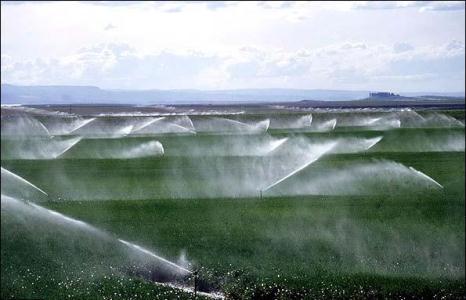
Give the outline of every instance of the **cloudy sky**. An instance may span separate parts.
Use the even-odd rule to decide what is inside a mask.
[[[163,2],[45,2],[1,2],[1,83],[32,85],[91,85],[114,89],[212,89],[267,88],[332,89],[449,92],[464,91],[465,69],[465,6],[464,2],[339,2],[326,3],[312,2]]]

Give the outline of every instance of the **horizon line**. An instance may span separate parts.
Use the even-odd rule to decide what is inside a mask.
[[[114,91],[191,91],[210,92],[233,91],[262,90],[283,90],[306,91],[333,91],[356,92],[384,92],[407,93],[461,93],[465,94],[466,92],[465,90],[461,91],[401,91],[386,89],[345,89],[319,88],[291,88],[269,87],[245,88],[219,89],[207,89],[185,88],[174,88],[170,89],[156,88],[137,88],[133,89],[119,88],[110,88],[102,87],[94,85],[90,85],[52,84],[45,85],[39,84],[37,85],[33,84],[31,85],[23,84],[1,83],[1,86],[30,87],[65,87],[88,88],[96,88],[101,90]]]

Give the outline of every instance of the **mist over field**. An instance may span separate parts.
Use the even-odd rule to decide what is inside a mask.
[[[402,109],[320,109],[296,111],[264,105],[261,109],[237,114],[235,106],[224,107],[226,111],[204,114],[200,107],[189,115],[180,111],[168,115],[155,108],[150,112],[104,113],[99,109],[92,115],[83,116],[54,111],[52,107],[2,106],[2,233],[4,273],[15,269],[13,279],[5,283],[12,292],[18,280],[47,278],[60,283],[63,275],[98,289],[101,277],[124,281],[128,289],[135,288],[131,278],[142,280],[140,287],[159,295],[164,284],[192,293],[192,276],[198,276],[196,287],[208,297],[235,296],[238,285],[230,276],[233,271],[253,278],[252,293],[313,296],[316,288],[329,292],[333,284],[339,288],[330,293],[355,293],[353,285],[342,285],[338,278],[365,276],[382,296],[385,282],[396,285],[392,293],[417,293],[409,288],[421,286],[430,294],[446,287],[439,280],[448,284],[447,295],[457,295],[463,287],[459,284],[464,273],[464,235],[460,229],[464,221],[459,213],[464,205],[464,168],[458,168],[464,161],[464,111],[441,111]],[[292,285],[279,281],[265,281],[283,291],[261,290],[262,276],[293,278]],[[56,295],[56,291],[30,287],[28,293]],[[65,291],[79,296],[83,288],[72,284]],[[41,270],[53,264],[55,270],[44,278]],[[31,254],[35,251],[48,254],[37,262]],[[406,278],[416,278],[413,286],[401,287]],[[315,278],[329,278],[322,287]],[[263,271],[252,271],[257,260]],[[27,247],[18,246],[18,233]],[[293,285],[308,282],[306,287],[295,289]],[[24,255],[31,256],[31,262],[23,263]],[[23,265],[34,273],[23,273]],[[238,297],[253,297],[245,292]],[[298,270],[299,277],[289,277]]]

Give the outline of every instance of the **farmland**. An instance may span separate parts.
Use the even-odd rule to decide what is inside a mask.
[[[266,298],[291,299],[312,298],[435,297],[464,298],[465,237],[464,228],[464,111],[371,110],[367,111],[344,110],[293,112],[283,110],[246,112],[242,114],[188,115],[73,116],[17,109],[5,118],[2,107],[2,215],[1,247],[2,298],[90,298],[132,299],[192,297],[193,271],[198,271],[197,287],[207,297],[225,297],[235,299]]]

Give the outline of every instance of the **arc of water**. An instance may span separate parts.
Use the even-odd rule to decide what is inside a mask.
[[[441,184],[436,181],[435,180],[424,173],[418,170],[417,170],[411,166],[409,166],[410,171],[411,170],[420,176],[424,178],[433,183],[442,189],[444,188]]]
[[[161,261],[184,272],[190,274],[194,273],[193,272],[174,263],[164,258],[159,256],[148,250],[140,246],[121,239],[118,239],[118,241],[131,248],[137,249],[138,250],[144,253]]]
[[[70,223],[72,223],[79,226],[86,227],[91,229],[95,229],[93,227],[88,224],[84,222],[67,216],[52,210],[48,209],[45,208],[41,206],[31,202],[27,202],[27,204],[39,210],[45,211],[46,212],[52,215],[62,219]]]
[[[95,116],[94,118],[89,118],[91,119],[84,120],[84,122],[83,122],[76,127],[69,131],[68,134],[70,134],[77,130],[94,121],[95,120],[96,120]]]
[[[371,139],[366,140],[370,143],[369,144],[366,148],[365,150],[368,150],[374,146],[382,140],[383,136],[377,136],[379,137],[375,137]]]
[[[48,135],[50,136],[51,135],[49,131],[43,123],[39,120],[37,120],[37,121],[42,128],[44,129],[47,134]]]
[[[35,189],[48,196],[48,194],[44,191],[28,181],[20,176],[2,167],[1,166],[1,171],[2,175],[4,174],[8,176],[10,176],[31,187]]]
[[[262,190],[265,192],[270,189],[277,185],[296,174],[307,167],[311,164],[318,160],[321,156],[328,152],[332,149],[337,145],[337,142],[333,142],[328,145],[327,146],[325,150],[316,157],[305,163],[286,175],[275,182],[271,184]]]
[[[330,130],[334,130],[336,126],[337,122],[337,119],[336,118],[326,121],[319,125],[315,125],[317,126],[317,130],[328,130],[329,126],[330,128]]]
[[[195,128],[193,123],[191,119],[188,115],[184,115],[189,123],[189,124],[193,131],[195,131]]]
[[[264,189],[262,190],[265,192],[270,189],[284,181],[297,173],[305,168],[309,165],[316,161],[319,158],[315,158],[307,162],[301,166],[291,172],[275,182],[271,184]]]
[[[226,118],[216,117],[216,119],[224,120],[224,121],[232,123],[236,125],[237,125],[248,128],[254,129],[254,127],[252,125],[239,121],[231,119]]]
[[[310,114],[308,115],[309,119],[309,126],[312,126],[313,116],[314,115]]]
[[[196,133],[196,132],[188,128],[175,123],[170,122],[170,124],[183,130],[191,133]]]
[[[70,149],[76,145],[77,143],[81,141],[82,137],[78,137],[73,141],[72,142],[72,143],[62,151],[56,155],[55,155],[54,159],[58,158],[68,151]]]
[[[287,142],[289,138],[288,137],[272,142],[273,143],[272,147],[268,152],[267,150],[267,155],[270,154],[280,147],[286,142]]]
[[[381,117],[377,117],[379,118],[374,118],[370,119],[367,123],[367,125],[371,125],[377,122],[383,118]]]
[[[144,253],[171,266],[181,270],[187,273],[191,274],[192,272],[166,259],[155,254],[149,250],[135,244],[125,241],[119,238],[118,241],[126,245]],[[76,225],[86,227],[93,230],[100,232],[100,230],[84,222],[67,216],[52,210],[50,210],[33,203],[28,203],[31,205],[39,209],[44,210],[51,214]]]
[[[297,122],[294,123],[298,125],[296,126],[300,126],[302,124],[309,127],[312,125],[313,118],[312,114],[307,114],[309,115],[305,115],[299,118]],[[307,125],[305,124],[308,123]]]
[[[134,125],[130,125],[126,126],[122,128],[117,132],[120,133],[124,136],[128,135],[129,134],[130,134],[133,129]]]
[[[270,119],[267,119],[260,121],[253,125],[251,125],[247,124],[256,130],[260,130],[262,126],[263,127],[265,128],[264,132],[265,132],[269,129],[270,123]]]
[[[141,130],[152,124],[161,120],[166,119],[166,117],[157,117],[159,118],[154,118],[149,120],[149,121],[144,123],[141,125],[134,128],[133,127],[133,132],[136,132]]]
[[[424,121],[426,120],[426,118],[420,114],[413,110],[409,110],[409,112],[411,112],[416,116],[420,118]]]
[[[57,218],[72,224],[78,226],[82,227],[104,236],[111,236],[104,231],[103,231],[87,223],[67,216],[57,212],[28,201],[26,202],[7,196],[2,194],[2,202],[4,198],[9,201],[15,201],[19,203],[23,203],[31,206],[40,211],[49,213],[50,214]],[[164,258],[157,255],[149,250],[135,244],[120,239],[116,239],[120,242],[131,248],[150,256],[186,273],[192,274],[192,271],[182,267]]]

